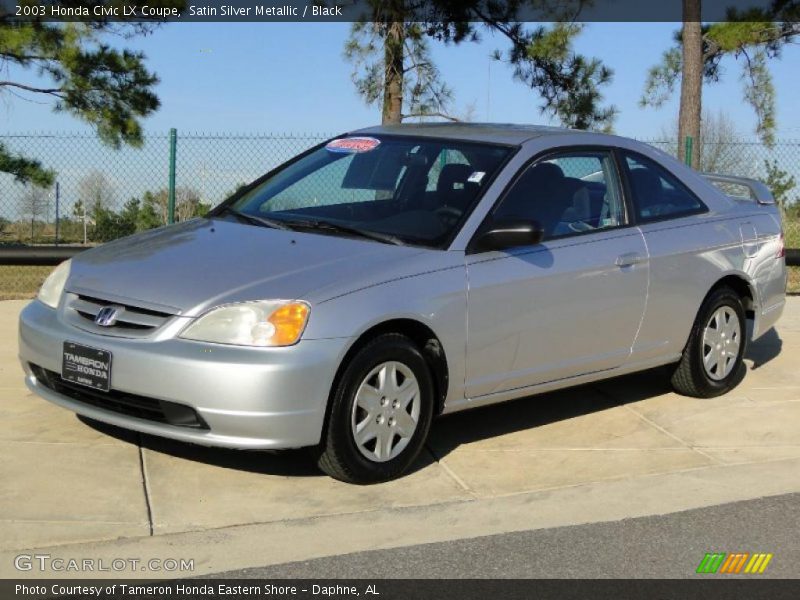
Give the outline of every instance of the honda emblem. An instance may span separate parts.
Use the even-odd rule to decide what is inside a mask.
[[[95,317],[94,322],[96,324],[103,327],[110,327],[115,324],[118,316],[118,308],[111,306],[107,306],[100,309],[100,310]]]

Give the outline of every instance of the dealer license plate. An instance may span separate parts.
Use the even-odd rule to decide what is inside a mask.
[[[110,388],[112,354],[108,351],[94,348],[71,342],[65,341],[63,345],[62,378],[67,381],[107,392]]]

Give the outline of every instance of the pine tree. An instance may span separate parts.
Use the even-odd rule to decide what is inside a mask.
[[[423,3],[413,0],[369,0],[370,13],[360,22],[354,23],[343,54],[354,65],[353,80],[357,91],[367,104],[381,105],[383,124],[397,124],[410,117],[436,117],[459,120],[452,110],[453,95],[431,58],[429,41],[451,44],[480,40],[480,30],[498,33],[509,45],[509,49],[495,52],[494,57],[510,66],[515,79],[528,86],[541,97],[540,111],[559,120],[565,127],[610,129],[617,111],[614,107],[602,107],[601,87],[610,83],[613,73],[597,59],[584,57],[573,50],[573,42],[584,26],[574,23],[577,13],[567,14],[558,0],[538,0],[539,10],[556,24],[529,28],[516,20],[520,9],[526,2],[515,0],[500,2],[485,0],[429,0]],[[425,21],[414,20],[421,14],[427,17]]]
[[[684,27],[675,36],[676,45],[665,52],[660,63],[649,70],[641,105],[660,107],[671,95],[677,83],[681,82],[680,127],[681,141],[688,135],[697,138],[700,132],[700,112],[702,105],[702,84],[720,82],[722,74],[721,62],[725,57],[733,58],[741,64],[744,100],[752,106],[757,118],[756,132],[766,146],[773,146],[776,126],[775,113],[775,91],[768,65],[768,60],[780,58],[783,47],[792,42],[800,32],[800,2],[793,0],[773,0],[769,7],[749,9],[744,11],[729,10],[727,21],[710,24],[700,24],[701,0],[684,0]],[[700,156],[694,152],[693,165],[700,164]],[[682,142],[679,149],[680,157],[684,158],[684,147]]]
[[[0,95],[9,101],[19,96],[49,101],[54,111],[68,113],[93,126],[103,141],[116,149],[123,144],[139,146],[143,143],[141,120],[155,111],[160,103],[153,90],[159,79],[146,68],[142,52],[112,48],[106,41],[108,35],[117,34],[126,37],[147,33],[156,25],[149,23],[115,23],[99,18],[77,22],[55,23],[34,19],[24,21],[14,20],[8,12],[0,12],[0,60],[9,68],[6,73],[30,73],[36,76],[36,83],[32,83],[29,76],[0,80]],[[18,181],[47,187],[54,181],[54,173],[39,161],[16,154],[0,143],[0,171],[12,174]],[[91,13],[94,5],[105,4],[100,0],[81,2]],[[57,2],[54,4],[75,4],[71,2]]]

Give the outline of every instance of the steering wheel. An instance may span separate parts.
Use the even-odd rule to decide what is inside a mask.
[[[459,209],[449,206],[443,206],[434,210],[434,214],[446,225],[451,226],[456,224],[463,214]]]
[[[590,225],[582,221],[573,221],[568,224],[569,229],[573,231],[579,233],[595,229]]]

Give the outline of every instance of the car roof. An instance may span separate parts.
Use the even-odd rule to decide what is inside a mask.
[[[398,125],[386,125],[370,127],[350,132],[355,135],[396,135],[430,137],[515,145],[521,144],[532,139],[545,136],[588,133],[564,128],[537,125],[519,124],[484,123],[440,122],[426,122],[424,123],[406,123]]]

